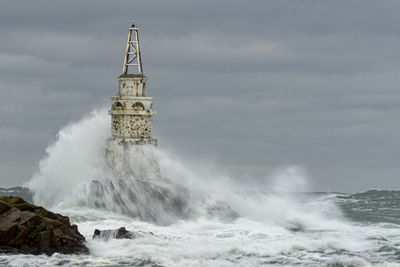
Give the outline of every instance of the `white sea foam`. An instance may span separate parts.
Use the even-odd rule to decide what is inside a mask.
[[[298,167],[290,167],[278,169],[272,173],[267,174],[263,186],[253,184],[249,181],[234,180],[217,168],[182,160],[177,156],[161,149],[152,152],[160,165],[162,175],[188,188],[190,195],[190,206],[196,216],[178,220],[168,226],[161,226],[120,214],[113,209],[104,210],[93,208],[84,201],[73,200],[85,198],[85,194],[76,194],[94,177],[110,176],[104,161],[106,140],[109,136],[109,118],[103,110],[93,112],[78,122],[61,129],[56,142],[47,148],[45,158],[40,162],[39,170],[28,184],[35,194],[34,198],[35,202],[49,207],[70,217],[72,221],[78,224],[80,230],[88,239],[87,244],[91,252],[91,256],[61,256],[57,254],[45,260],[46,256],[36,257],[34,261],[43,266],[47,263],[56,264],[63,260],[71,265],[85,262],[90,265],[120,265],[124,262],[131,265],[144,265],[159,264],[167,266],[252,266],[273,264],[292,265],[319,266],[323,263],[332,263],[343,262],[343,266],[347,266],[351,263],[361,266],[369,264],[369,259],[377,248],[377,242],[365,238],[366,233],[385,235],[385,233],[353,225],[345,220],[340,210],[331,199],[303,193],[311,190],[305,170]],[[130,230],[139,230],[155,234],[132,240],[116,240],[104,241],[91,239],[94,229],[114,229],[123,226]],[[220,202],[225,203],[242,216],[238,219],[226,222],[207,216],[207,204]],[[24,262],[24,257],[15,258],[5,257],[8,264],[13,260],[19,263]],[[400,230],[395,228],[391,234],[400,236]]]

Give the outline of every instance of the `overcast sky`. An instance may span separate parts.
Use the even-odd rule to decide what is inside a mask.
[[[134,18],[140,27],[144,72],[149,78],[147,93],[153,97],[157,115],[154,120],[154,133],[162,148],[172,148],[186,158],[214,161],[240,179],[256,179],[277,166],[300,165],[307,169],[319,190],[360,191],[372,188],[400,189],[400,156],[399,147],[400,123],[400,1],[341,0],[333,1],[310,0],[242,1],[191,0],[143,1],[52,1],[28,1],[2,0],[0,4],[0,187],[19,185],[30,178],[47,145],[55,140],[57,131],[68,123],[78,120],[93,109],[106,107],[117,90],[117,77],[120,73],[129,23]]]

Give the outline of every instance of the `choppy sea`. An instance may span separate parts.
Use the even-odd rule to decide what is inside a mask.
[[[78,122],[65,127],[58,132],[57,140],[46,149],[46,154],[39,164],[38,170],[27,185],[35,194],[33,201],[53,211],[69,216],[72,223],[77,224],[79,230],[86,238],[86,244],[90,251],[90,255],[67,255],[59,254],[34,256],[30,255],[0,255],[0,266],[185,266],[329,266],[334,267],[349,266],[400,266],[400,191],[371,190],[363,193],[348,194],[340,193],[304,193],[313,191],[309,184],[310,178],[298,167],[288,167],[266,175],[265,181],[256,185],[244,178],[236,181],[208,163],[198,167],[198,162],[181,161],[167,153],[156,151],[152,156],[160,165],[162,175],[187,188],[190,192],[190,207],[193,215],[183,218],[176,218],[167,224],[157,224],[117,212],[119,203],[108,203],[108,209],[95,208],[89,204],[90,198],[82,188],[94,177],[106,177],[108,172],[103,170],[105,145],[110,132],[109,120],[106,109],[86,116]],[[134,239],[115,239],[107,240],[92,239],[94,230],[116,229],[120,227],[143,234]],[[233,221],[220,216],[208,216],[206,204],[222,201],[241,216]],[[28,197],[28,191],[20,188],[3,193]],[[159,212],[160,218],[169,215]],[[147,207],[152,208],[152,203],[146,203]]]
[[[281,218],[269,218],[267,213],[263,219],[241,217],[233,221],[225,222],[215,218],[199,218],[188,220],[181,220],[167,226],[161,226],[145,222],[118,214],[105,211],[76,206],[58,207],[57,211],[70,217],[72,222],[77,224],[81,233],[87,238],[87,245],[90,249],[90,255],[69,255],[55,254],[51,256],[11,255],[0,255],[0,266],[336,266],[400,266],[400,191],[386,191],[372,190],[364,193],[354,194],[324,193],[311,193],[286,196],[282,199],[276,195],[272,196],[267,193],[260,193],[262,197],[258,196],[258,200],[273,201],[277,208],[269,215]],[[151,233],[132,240],[92,240],[93,229],[114,229],[123,226],[129,230]],[[285,210],[293,208],[308,213],[302,214],[295,211]],[[257,212],[264,213],[262,202]],[[285,213],[292,214],[284,218]],[[267,206],[267,212],[272,210]],[[316,211],[323,208],[328,209]]]

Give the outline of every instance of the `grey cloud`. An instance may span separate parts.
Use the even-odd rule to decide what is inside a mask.
[[[397,181],[399,152],[396,148],[400,131],[398,120],[400,111],[399,81],[400,57],[398,46],[400,36],[398,11],[400,6],[398,1],[353,0],[349,1],[284,0],[270,1],[189,1],[185,0],[149,1],[13,1],[6,0],[1,2],[0,15],[0,150],[2,182],[5,187],[28,180],[48,143],[53,141],[59,127],[79,118],[94,108],[107,106],[111,95],[116,93],[127,29],[131,18],[136,19],[140,25],[145,74],[149,76],[148,93],[153,96],[157,113],[154,123],[154,131],[162,147],[172,146],[185,156],[201,160],[214,159],[240,179],[262,179],[263,174],[278,165],[303,164],[314,177],[317,189],[330,190],[360,191],[372,187],[400,187]]]

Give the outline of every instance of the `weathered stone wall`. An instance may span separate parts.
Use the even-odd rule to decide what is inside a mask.
[[[157,142],[152,136],[152,117],[155,113],[152,103],[152,97],[145,97],[145,83],[147,79],[145,76],[139,75],[125,75],[119,77],[119,95],[115,97],[112,97],[112,105],[109,113],[111,116],[111,121],[112,137],[117,143],[140,144],[157,144]]]
[[[146,91],[145,93],[146,83],[147,77],[143,76],[139,76],[133,77],[126,76],[124,77],[119,77],[119,95],[122,96],[145,96]]]
[[[129,115],[112,115],[112,134],[113,138],[138,138],[145,139],[152,138],[152,116],[140,115],[135,116]]]

